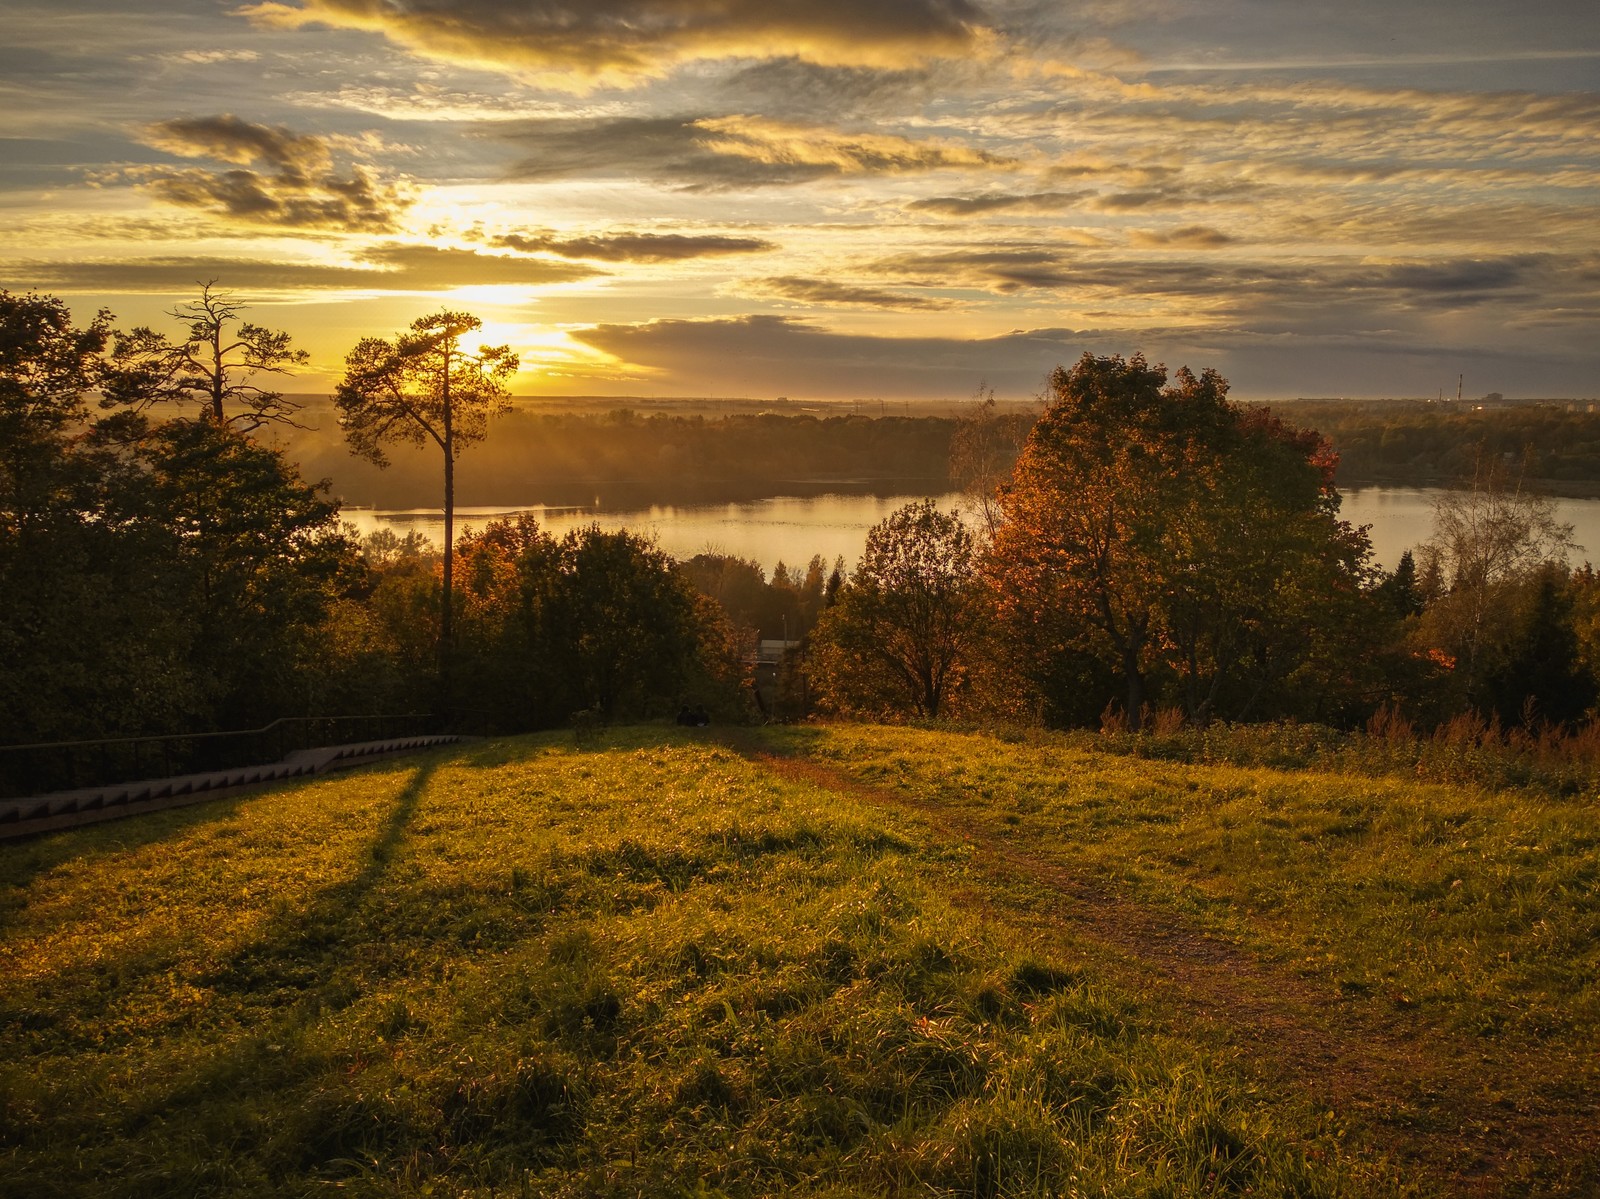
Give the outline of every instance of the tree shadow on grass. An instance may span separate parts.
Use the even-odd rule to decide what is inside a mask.
[[[393,807],[364,853],[362,865],[355,875],[322,891],[297,910],[283,912],[273,918],[251,944],[239,948],[208,979],[212,986],[248,992],[260,989],[255,983],[270,982],[277,964],[292,964],[288,990],[312,994],[325,985],[346,957],[341,956],[362,904],[388,869],[439,763],[431,760],[419,765],[394,800]]]
[[[322,1012],[346,1007],[360,996],[353,986],[338,980],[341,968],[357,960],[361,947],[358,932],[360,909],[389,869],[439,763],[430,759],[418,766],[395,799],[355,875],[322,891],[300,908],[280,913],[248,944],[239,948],[207,974],[202,983],[217,993],[231,993],[254,1011],[255,1022],[239,1035],[222,1041],[212,1059],[173,1081],[173,1087],[150,1103],[144,1115],[165,1117],[234,1092],[242,1085],[266,1091],[291,1084],[315,1069],[312,1063],[298,1061],[293,1045]]]

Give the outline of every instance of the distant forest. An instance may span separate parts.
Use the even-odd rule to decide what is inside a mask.
[[[1546,484],[1551,490],[1590,493],[1600,483],[1600,406],[1586,402],[1555,402],[1475,409],[1471,404],[1407,402],[1359,403],[1312,400],[1277,409],[1300,425],[1316,429],[1331,441],[1340,455],[1338,480],[1341,485],[1372,483],[1426,486],[1453,483],[1471,475],[1480,450],[1516,465],[1525,479]]]
[[[709,502],[836,490],[889,493],[950,488],[950,444],[957,417],[742,413],[721,417],[616,409],[609,412],[543,414],[530,405],[497,420],[490,438],[464,456],[458,483],[461,504],[591,503],[599,492],[608,506]],[[1272,406],[1277,413],[1327,436],[1339,454],[1338,484],[1445,485],[1471,475],[1480,450],[1515,465],[1522,476],[1556,491],[1588,495],[1600,489],[1600,415],[1585,404],[1540,404],[1476,410],[1466,405],[1407,402],[1302,401]],[[396,453],[393,468],[383,471],[353,459],[327,429],[294,434],[284,447],[309,478],[332,477],[334,493],[348,503],[385,508],[438,507],[438,472],[430,454]]]
[[[601,414],[544,414],[520,408],[495,421],[490,437],[464,454],[458,476],[458,502],[469,505],[591,503],[600,490],[609,506],[707,502],[832,490],[895,493],[911,490],[944,490],[949,484],[950,441],[956,422],[950,418],[740,414],[719,418],[642,414],[624,408]],[[432,454],[395,452],[392,467],[384,471],[351,459],[341,439],[324,431],[296,436],[284,448],[309,478],[332,477],[334,493],[349,503],[385,508],[438,507],[438,470]]]

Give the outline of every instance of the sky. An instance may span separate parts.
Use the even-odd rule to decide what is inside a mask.
[[[353,344],[446,306],[479,315],[487,344],[508,343],[522,355],[517,394],[968,400],[986,386],[1004,400],[1037,396],[1050,369],[1090,351],[1222,371],[1239,399],[1348,396],[1600,396],[1600,4],[1588,0],[658,0],[5,0],[0,60],[0,287],[65,296],[81,320],[108,307],[122,324],[179,330],[169,313],[211,280],[312,356],[288,391],[331,389]]]

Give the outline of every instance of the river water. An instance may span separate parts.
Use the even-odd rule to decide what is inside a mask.
[[[481,527],[489,520],[526,510],[555,537],[592,523],[609,530],[624,528],[652,535],[663,550],[680,560],[707,551],[752,559],[769,569],[778,562],[803,566],[816,553],[831,563],[840,556],[852,567],[863,549],[868,530],[903,505],[922,499],[922,495],[887,496],[828,494],[818,496],[769,498],[757,501],[608,510],[592,506],[562,507],[533,505],[522,508],[457,508],[457,528]],[[1377,561],[1392,569],[1405,549],[1416,547],[1430,536],[1436,489],[1370,487],[1345,491],[1340,515],[1355,524],[1368,525]],[[343,515],[363,532],[385,527],[401,534],[414,529],[439,544],[444,532],[439,509],[398,511],[350,508]],[[1600,557],[1600,499],[1556,499],[1558,518],[1574,526],[1574,564]],[[962,498],[953,493],[933,497],[943,510],[957,510]]]

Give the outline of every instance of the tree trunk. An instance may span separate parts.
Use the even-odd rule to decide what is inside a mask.
[[[1131,646],[1123,652],[1124,661],[1123,665],[1127,684],[1127,724],[1130,732],[1139,733],[1142,726],[1142,711],[1144,704],[1143,679],[1138,664],[1138,648]]]
[[[221,322],[219,320],[212,324],[212,346],[211,399],[212,419],[220,428],[227,424],[224,406],[224,376],[222,360],[221,338],[222,334]]]
[[[452,409],[450,393],[450,353],[447,345],[445,349],[442,387],[444,475],[444,530],[442,600],[438,659],[438,668],[442,704],[448,704],[451,692],[450,670],[453,645],[454,476]]]

